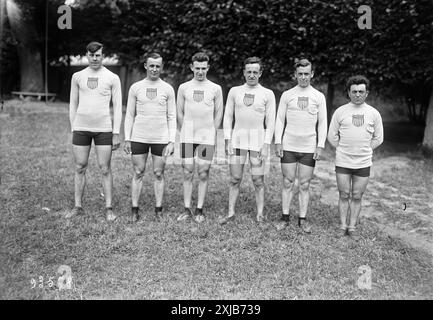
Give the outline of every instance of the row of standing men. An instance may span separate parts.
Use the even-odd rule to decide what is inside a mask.
[[[180,131],[180,152],[183,170],[184,209],[176,220],[194,219],[199,224],[205,220],[203,209],[208,186],[209,173],[215,150],[217,130],[223,122],[226,155],[229,159],[230,173],[229,206],[227,215],[220,217],[218,221],[221,225],[234,221],[236,204],[245,164],[249,162],[254,186],[257,211],[256,219],[260,224],[266,220],[264,209],[265,190],[264,186],[265,162],[270,156],[271,142],[275,138],[275,154],[280,158],[283,177],[282,200],[282,216],[274,225],[279,231],[288,226],[290,218],[290,206],[294,193],[295,179],[299,180],[299,204],[298,225],[303,232],[311,234],[312,226],[307,217],[309,198],[309,187],[316,162],[321,159],[327,137],[330,144],[336,148],[335,167],[339,197],[340,224],[338,234],[342,236],[348,235],[357,241],[360,237],[356,227],[361,208],[361,200],[369,180],[373,150],[383,142],[383,129],[381,116],[377,110],[365,102],[369,91],[369,81],[363,76],[353,76],[347,80],[346,89],[350,102],[338,108],[333,114],[328,133],[326,101],[324,94],[310,85],[314,72],[311,62],[306,59],[297,60],[293,69],[297,85],[283,93],[277,110],[274,92],[258,83],[264,69],[259,57],[248,57],[243,64],[244,84],[230,89],[224,109],[221,86],[207,79],[207,73],[210,67],[209,58],[204,52],[198,52],[192,57],[190,67],[194,77],[179,86],[176,99],[173,87],[160,78],[163,67],[163,58],[157,53],[149,53],[145,59],[146,78],[131,85],[129,91],[124,126],[124,151],[131,155],[134,172],[131,187],[132,208],[128,217],[131,222],[137,222],[140,218],[138,206],[148,154],[151,153],[154,173],[155,216],[161,218],[165,179],[164,170],[167,156],[173,155],[177,127]],[[112,209],[112,195],[111,152],[120,147],[120,131],[122,115],[120,78],[102,65],[103,44],[91,41],[86,48],[89,66],[72,75],[70,99],[70,120],[72,135],[72,147],[75,163],[75,207],[65,216],[69,218],[84,214],[82,199],[86,182],[86,171],[92,140],[95,146],[99,166],[102,172],[102,180],[106,205],[106,219],[113,222],[118,216]],[[193,176],[196,168],[199,176],[197,205],[195,211],[190,210],[193,188]],[[113,122],[110,113],[110,100],[113,105]]]

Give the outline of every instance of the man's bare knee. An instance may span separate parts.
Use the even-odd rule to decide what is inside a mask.
[[[77,163],[76,166],[76,172],[81,175],[81,174],[85,174],[85,173],[87,169],[87,163]]]
[[[294,186],[295,180],[287,177],[283,177],[283,188],[285,189],[292,190]]]
[[[310,180],[306,180],[304,181],[300,181],[299,186],[300,193],[301,192],[308,192],[309,190],[310,184]]]
[[[342,191],[340,189],[339,194],[339,196],[341,200],[345,200],[345,201],[349,200],[350,196],[348,192]]]
[[[362,200],[363,192],[354,192],[352,195],[351,199],[354,201],[360,201]]]
[[[155,169],[154,171],[154,175],[155,179],[159,181],[163,180],[163,170],[159,169]]]
[[[265,188],[264,187],[264,180],[263,176],[256,176],[252,178],[254,186],[256,190],[261,189]]]
[[[207,170],[199,170],[199,177],[200,181],[204,182],[208,181],[209,173],[209,171]]]
[[[241,183],[242,177],[238,176],[236,176],[232,175],[230,179],[230,185],[234,187],[239,187],[240,183]]]
[[[183,169],[184,180],[187,181],[192,181],[193,179],[193,171],[185,167]]]
[[[134,170],[134,178],[135,180],[139,180],[141,181],[143,179],[145,171],[146,170],[135,167]]]

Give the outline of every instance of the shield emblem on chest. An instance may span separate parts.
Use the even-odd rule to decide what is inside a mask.
[[[157,96],[157,88],[147,88],[146,91],[146,97],[151,100],[155,99]]]
[[[246,94],[245,92],[245,95],[243,99],[243,101],[244,105],[248,107],[252,105],[254,102],[255,95],[253,94]]]
[[[204,100],[204,91],[196,90],[194,90],[193,95],[193,100],[196,102],[200,102]]]
[[[304,110],[308,107],[309,103],[309,98],[307,97],[298,97],[298,108],[302,110]]]
[[[356,114],[352,115],[352,124],[357,127],[360,127],[364,125],[364,116],[363,114],[355,115]]]
[[[87,86],[88,88],[93,90],[94,89],[98,87],[98,77],[88,77],[87,82]]]

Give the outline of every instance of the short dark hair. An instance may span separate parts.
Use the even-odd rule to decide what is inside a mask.
[[[86,51],[89,52],[93,53],[99,50],[99,49],[103,49],[103,45],[100,43],[95,41],[91,41],[86,47]]]
[[[366,88],[366,91],[369,91],[370,86],[370,82],[365,76],[361,75],[354,75],[356,76],[352,76],[347,80],[346,85],[346,92],[350,91],[350,89],[352,85],[356,85],[365,84]]]
[[[262,60],[258,57],[254,56],[252,57],[248,57],[248,58],[244,60],[243,65],[244,70],[246,68],[244,67],[248,64],[255,64],[255,63],[259,64],[261,72],[263,69],[263,65]]]
[[[201,62],[209,62],[209,57],[206,53],[202,52],[198,52],[194,54],[191,59],[191,63],[194,63],[194,61]]]
[[[295,71],[296,71],[298,67],[304,67],[311,66],[311,71],[313,71],[313,66],[311,62],[307,59],[306,58],[303,58],[299,59],[295,59],[294,67]]]
[[[155,59],[159,59],[159,58],[163,59],[161,55],[159,53],[153,52],[151,52],[144,55],[144,63],[147,64],[147,60],[150,58]]]

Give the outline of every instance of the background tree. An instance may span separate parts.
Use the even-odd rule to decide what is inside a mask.
[[[34,15],[33,7],[25,5],[23,0],[17,0],[15,1],[6,1],[6,13],[7,15],[11,33],[16,41],[16,48],[19,61],[20,79],[20,89],[23,91],[40,92],[44,89],[43,81],[42,64],[40,48],[38,46],[40,40],[35,28],[36,26],[33,19]]]
[[[351,1],[337,0],[331,3],[318,0],[303,1],[267,0],[202,0],[198,1],[182,0],[70,0],[77,6],[73,10],[73,30],[58,30],[57,25],[57,7],[64,2],[60,0],[48,0],[50,11],[49,59],[53,63],[63,56],[83,54],[83,44],[94,39],[105,43],[105,53],[116,53],[124,65],[141,66],[143,54],[149,51],[158,51],[165,57],[167,75],[177,83],[186,80],[190,75],[187,65],[192,54],[200,50],[207,52],[212,58],[210,75],[227,89],[242,82],[241,69],[242,60],[249,56],[256,55],[264,58],[266,68],[262,79],[265,85],[272,88],[277,94],[291,85],[294,58],[303,56],[311,59],[316,67],[316,81],[327,84],[328,111],[332,114],[334,91],[342,85],[349,76],[355,73],[364,74],[371,79],[375,90],[382,95],[396,90],[405,97],[408,108],[408,117],[412,122],[424,123],[425,119],[432,119],[427,114],[432,85],[433,59],[433,2],[429,0],[412,1],[402,0],[355,0]],[[21,88],[39,88],[42,62],[40,58],[43,46],[43,28],[41,23],[33,25],[35,21],[44,21],[44,0],[25,1],[15,0],[26,19],[9,18],[9,23],[17,45],[20,60]],[[372,10],[373,20],[372,29],[360,30],[357,23],[360,15],[357,10],[362,5],[369,5]]]
[[[422,147],[423,151],[426,156],[433,157],[433,87],[430,91],[430,97],[429,101],[428,112],[426,118],[426,125],[425,129],[423,142]]]
[[[2,66],[11,60],[9,56],[11,43],[15,48],[19,70],[20,82],[19,87],[20,91],[40,92],[44,90],[44,62],[42,58],[45,54],[45,6],[48,1],[48,22],[49,26],[48,45],[48,62],[55,63],[62,57],[68,57],[75,54],[83,54],[83,44],[92,40],[103,40],[108,38],[113,26],[119,23],[115,19],[119,12],[117,5],[120,1],[103,0],[87,1],[82,0],[78,8],[74,9],[72,30],[60,30],[57,26],[58,13],[57,8],[64,4],[63,0],[9,0],[5,2],[7,22],[3,36],[2,42],[6,44],[1,59]],[[106,53],[112,53],[116,51],[116,42],[106,42]],[[7,65],[3,70],[11,68]]]

